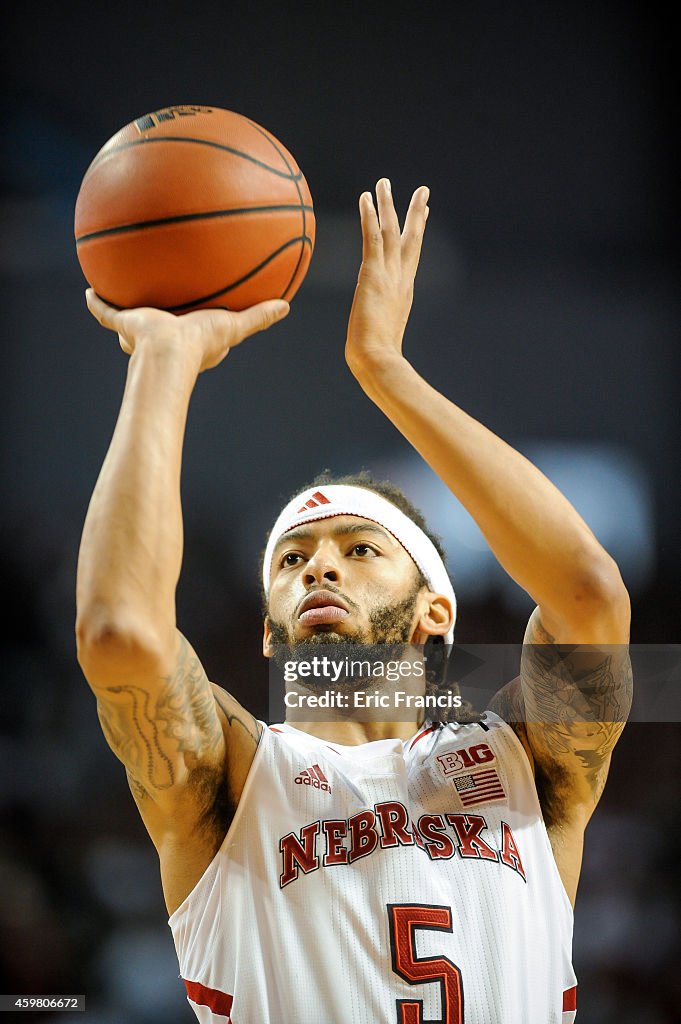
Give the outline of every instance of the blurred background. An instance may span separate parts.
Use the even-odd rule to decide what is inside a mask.
[[[679,642],[679,373],[675,54],[667,5],[611,2],[291,5],[163,2],[67,3],[11,6],[1,41],[5,83],[2,121],[0,290],[5,341],[2,417],[2,561],[6,598],[6,653],[0,713],[0,991],[7,993],[86,993],[87,1014],[61,1015],[64,1024],[189,1024],[194,1018],[186,1003],[163,907],[156,857],[129,796],[123,771],[100,735],[93,699],[74,659],[74,582],[79,532],[121,399],[127,363],[116,342],[86,312],[72,229],[73,207],[82,176],[95,153],[118,128],[148,111],[175,103],[210,104],[242,112],[272,131],[294,154],[309,181],[317,213],[317,248],[287,322],[237,349],[221,368],[200,378],[190,416],[183,481],[186,545],[177,616],[210,675],[266,720],[268,675],[260,655],[259,552],[282,502],[324,467],[342,473],[367,468],[402,485],[445,542],[460,601],[459,643],[521,642],[530,602],[499,570],[474,525],[362,393],[342,362],[345,328],[360,256],[357,197],[389,174],[401,216],[415,186],[429,184],[431,212],[405,350],[412,361],[438,388],[532,458],[567,494],[621,567],[633,601],[633,640],[640,644]],[[574,931],[580,1024],[670,1024],[681,1019],[678,846],[681,731],[677,724],[631,724],[624,733],[600,807],[589,827]]]

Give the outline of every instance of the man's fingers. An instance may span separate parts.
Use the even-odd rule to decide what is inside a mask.
[[[364,191],[360,197],[359,204],[363,243],[362,254],[363,261],[380,256],[383,252],[383,241],[379,221],[372,194]]]
[[[404,269],[415,275],[418,266],[425,226],[428,215],[428,209],[429,189],[425,186],[421,186],[413,194],[406,217],[401,239],[401,250]]]
[[[86,290],[86,301],[89,311],[101,325],[108,329],[116,331],[120,331],[120,312],[103,301],[91,287]]]
[[[390,181],[386,178],[381,178],[376,185],[376,192],[381,233],[382,234],[384,254],[387,261],[399,256],[400,250],[400,227],[393,200]]]
[[[283,300],[268,300],[231,315],[237,318],[237,336],[231,345],[236,345],[246,338],[255,333],[266,329],[276,322],[284,318],[289,312],[289,304]]]

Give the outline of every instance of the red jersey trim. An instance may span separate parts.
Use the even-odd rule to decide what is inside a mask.
[[[576,1010],[576,1006],[577,986],[573,986],[573,987],[563,992],[563,1004],[562,1006],[563,1012]]]
[[[189,998],[196,1004],[208,1006],[214,1013],[229,1017],[233,1003],[233,996],[229,994],[205,986],[197,982],[188,981],[183,979]]]
[[[286,734],[286,731],[271,725],[267,727],[272,731],[276,733],[282,734]],[[330,749],[336,754],[340,754],[336,749],[332,747],[327,744],[328,749]]]
[[[414,738],[410,745],[409,750],[411,750],[416,743],[423,738],[434,731],[435,729],[439,727],[437,723],[432,725]]]

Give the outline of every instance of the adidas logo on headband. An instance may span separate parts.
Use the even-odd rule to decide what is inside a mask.
[[[317,507],[322,504],[330,504],[330,499],[324,496],[324,494],[320,491],[316,491],[311,497],[298,511],[298,513],[304,512],[308,509],[311,509]]]

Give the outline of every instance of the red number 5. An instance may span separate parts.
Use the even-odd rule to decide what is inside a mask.
[[[396,999],[398,1024],[463,1024],[463,991],[460,969],[445,956],[419,958],[415,956],[415,933],[417,929],[425,929],[452,932],[452,910],[446,906],[407,904],[388,904],[393,971],[410,984],[422,984],[435,981],[440,983],[442,1017],[437,1021],[426,1022],[423,1018],[423,1000]]]

